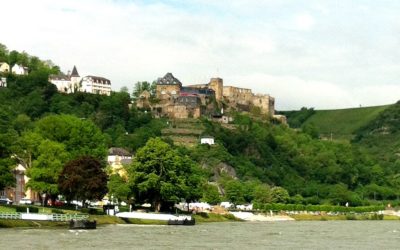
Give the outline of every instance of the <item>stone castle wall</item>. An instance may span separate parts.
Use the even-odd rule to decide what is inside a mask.
[[[251,89],[239,88],[230,86],[226,86],[224,87],[223,88],[223,95],[225,99],[229,101],[229,103],[245,105],[249,104],[252,100],[253,95]]]
[[[162,99],[167,99],[171,96],[175,95],[179,96],[181,87],[178,85],[157,85],[156,88],[156,94],[157,98]]]
[[[260,109],[262,114],[268,114],[272,116],[275,114],[275,111],[274,107],[275,103],[275,99],[272,97],[268,95],[264,95],[258,94],[257,95],[253,95],[252,98],[251,102],[253,106],[261,108]]]
[[[208,84],[199,84],[182,87],[182,84],[176,79],[179,84],[157,84],[156,89],[156,97],[161,101],[157,104],[157,108],[159,115],[174,118],[189,118],[187,117],[199,118],[202,114],[202,110],[201,106],[211,105],[209,101],[215,94],[215,98],[218,102],[223,101],[231,108],[235,110],[250,111],[254,107],[260,108],[261,113],[273,116],[275,112],[274,106],[275,104],[275,99],[269,95],[253,94],[251,89],[228,86],[223,86],[223,80],[220,78],[212,78]],[[189,98],[195,96],[199,100],[195,102],[194,101],[188,102]],[[144,100],[142,100],[139,106],[145,106]],[[207,89],[211,91],[211,93],[207,92]],[[192,89],[198,89],[198,91]]]
[[[220,78],[212,78],[210,81],[209,85],[208,83],[209,88],[215,91],[215,97],[217,101],[221,101],[223,97],[223,80]]]
[[[200,108],[201,107],[189,108],[184,105],[170,105],[165,107],[164,106],[165,110],[164,111],[168,117],[172,118],[181,119],[185,119],[190,117],[193,118],[199,118],[201,117],[201,113]]]

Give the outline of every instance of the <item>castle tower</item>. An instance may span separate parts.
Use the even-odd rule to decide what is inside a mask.
[[[213,89],[215,92],[215,96],[217,101],[221,101],[223,97],[223,79],[219,78],[211,78],[209,85],[209,88]]]
[[[167,73],[163,78],[159,78],[156,83],[156,94],[157,98],[162,99],[167,99],[171,96],[179,96],[182,87],[182,83],[176,78],[174,77],[172,73]]]
[[[79,90],[80,86],[79,87],[79,83],[81,79],[79,74],[75,65],[74,66],[72,72],[70,75],[71,88],[71,92],[75,92],[75,91]]]

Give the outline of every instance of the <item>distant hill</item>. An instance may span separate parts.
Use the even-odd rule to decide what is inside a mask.
[[[400,167],[400,101],[379,113],[377,117],[361,127],[355,132],[355,138],[353,139],[353,143],[358,145],[368,153],[376,156],[382,166],[387,167],[395,173],[399,173]]]
[[[392,105],[383,105],[385,106],[366,107],[331,110],[323,110],[303,109],[299,111],[280,112],[288,116],[289,126],[296,128],[303,127],[307,125],[314,125],[319,132],[322,138],[326,138],[341,139],[350,140],[354,137],[357,130],[368,124],[376,118],[377,118],[380,113],[390,107]]]
[[[288,116],[289,125],[296,128],[302,128],[305,132],[307,127],[311,126],[319,132],[320,137],[330,139],[332,134],[333,140],[347,140],[380,165],[373,170],[375,176],[390,176],[390,182],[394,185],[394,183],[400,183],[400,101],[395,104],[372,107],[335,110],[316,110],[304,108],[298,111],[281,112]]]

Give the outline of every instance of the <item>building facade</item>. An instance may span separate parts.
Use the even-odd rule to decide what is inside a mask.
[[[66,75],[62,73],[57,75],[50,75],[49,78],[49,82],[50,82],[56,86],[59,92],[66,93],[73,93],[79,90],[80,86],[80,77],[78,72],[76,66],[74,66],[72,72]]]
[[[7,87],[7,78],[3,77],[1,77],[0,80],[0,87]]]
[[[74,66],[72,72],[68,73],[67,75],[63,74],[55,75],[49,75],[49,81],[54,84],[57,88],[59,92],[68,93],[73,93],[78,91],[83,92],[95,94],[108,95],[108,97],[111,93],[111,81],[103,77],[93,76],[86,76],[81,78],[77,70],[76,66]]]
[[[107,160],[108,164],[111,168],[113,173],[115,174],[119,174],[121,176],[126,177],[127,175],[124,165],[128,165],[132,163],[133,154],[130,153],[126,150],[122,148],[113,147],[108,150],[108,155]]]
[[[10,67],[8,63],[4,62],[0,62],[0,73],[9,73],[10,71]]]
[[[18,64],[15,64],[12,68],[12,73],[18,75],[28,75],[28,68]]]
[[[27,198],[35,202],[35,201],[39,201],[40,198],[38,193],[33,191],[29,188],[26,187],[26,185],[29,181],[29,179],[26,175],[26,168],[23,164],[18,164],[13,171],[13,172],[15,179],[15,186],[6,188],[2,191],[0,192],[0,196],[3,196],[8,198],[13,201],[14,204],[19,204],[20,200],[23,198]]]
[[[102,77],[94,76],[86,76],[82,78],[80,91],[88,93],[104,95],[110,96],[111,94],[111,81],[108,79]]]

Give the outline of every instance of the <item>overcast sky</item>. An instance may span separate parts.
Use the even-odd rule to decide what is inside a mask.
[[[392,103],[400,99],[400,1],[352,0],[185,0],[148,1],[142,0],[66,0],[62,1],[48,0],[0,0],[2,25],[0,32],[0,41],[11,50],[26,51],[43,59],[50,59],[66,72],[76,65],[81,76],[92,74],[108,78],[112,81],[113,89],[118,91],[123,85],[131,88],[136,81],[152,81],[170,71],[184,84],[208,83],[209,78],[217,76],[223,78],[226,85],[250,88],[255,92],[269,94],[276,98],[276,109],[281,110],[299,109],[304,106],[325,109],[378,105]]]

